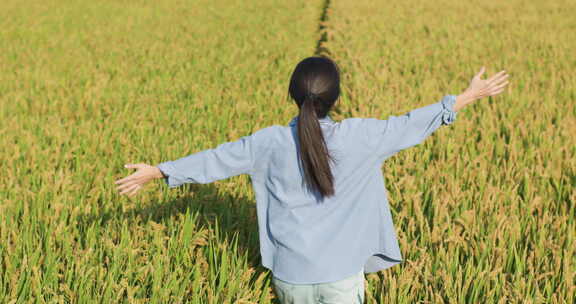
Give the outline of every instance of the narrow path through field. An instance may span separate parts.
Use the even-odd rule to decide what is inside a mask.
[[[316,46],[315,55],[324,55],[329,56],[330,54],[329,50],[324,46],[324,43],[327,39],[327,35],[326,24],[328,21],[328,11],[332,0],[324,0],[324,1],[318,27],[319,38]]]
[[[330,18],[329,18],[332,7],[332,0],[324,0],[318,26],[318,38],[314,55],[317,56],[326,56],[338,60],[330,51],[326,43],[328,40],[328,31],[331,26],[329,26],[330,22]],[[339,103],[332,109],[333,117],[340,118],[351,117],[360,110],[352,103],[349,102],[356,100],[353,94],[354,91],[352,85],[354,84],[350,82],[343,90],[345,97],[349,101],[347,104]],[[353,108],[349,108],[352,104]]]

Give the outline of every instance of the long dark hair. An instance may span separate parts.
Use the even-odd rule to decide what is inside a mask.
[[[297,124],[298,142],[300,149],[300,160],[304,173],[304,179],[308,187],[319,192],[324,197],[334,196],[334,179],[329,165],[329,161],[335,162],[328,150],[318,119],[326,116],[340,95],[340,75],[338,66],[329,58],[322,56],[320,57],[309,57],[299,62],[292,74],[289,87],[289,95],[296,103],[299,109]]]

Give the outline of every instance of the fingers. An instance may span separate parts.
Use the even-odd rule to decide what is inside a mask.
[[[141,185],[137,185],[134,189],[127,194],[130,197],[134,196],[140,189],[141,187]]]
[[[484,73],[485,72],[485,68],[483,65],[480,70],[475,76],[476,78],[480,78]]]
[[[491,82],[489,83],[493,85],[498,85],[508,78],[509,76],[508,74],[504,74],[499,77],[495,79]]]
[[[509,81],[505,81],[505,82],[500,83],[494,86],[493,90],[497,90],[501,88],[504,88],[507,84],[508,86]]]
[[[494,75],[488,79],[487,78],[487,83],[493,83],[494,81],[499,79],[503,77],[507,77],[506,71],[504,70],[502,70]]]
[[[130,175],[126,177],[119,180],[115,181],[115,184],[122,184],[127,182],[133,179],[134,176],[132,175]]]
[[[118,192],[119,191],[121,190],[120,194],[127,194],[130,196],[138,190],[143,187],[143,185],[137,182],[131,182],[124,184],[119,187],[117,187]]]
[[[500,90],[494,92],[490,94],[490,96],[494,96],[498,95],[504,91],[504,89],[500,89]]]
[[[130,181],[128,182],[127,182],[116,188],[116,189],[120,191],[121,190],[125,189],[139,183],[135,181]]]
[[[140,164],[125,164],[124,168],[132,168],[139,169],[144,167],[146,165],[142,163],[138,163]]]
[[[141,174],[141,171],[138,171],[122,179],[115,181],[115,184],[118,184],[126,182],[131,180],[135,178]],[[127,164],[123,167],[130,168],[132,168],[141,169],[146,167],[146,164],[139,163],[141,164]]]
[[[115,184],[125,184],[125,183],[137,180],[140,176],[140,175],[142,175],[137,172],[119,180],[115,181]]]
[[[491,80],[487,82],[488,86],[490,89],[490,95],[498,94],[501,93],[508,84],[510,82],[506,79],[510,76],[504,72],[506,71],[502,71],[491,77]],[[495,92],[499,92],[499,93],[495,93]]]
[[[120,192],[121,196],[123,194],[127,194],[131,193],[135,190],[139,189],[141,186],[138,184],[131,184],[122,191]]]
[[[119,194],[127,194],[128,196],[132,196],[141,188],[144,181],[142,178],[142,171],[138,171],[124,178],[115,181],[115,185],[120,185],[115,189],[121,192]],[[129,168],[142,169],[146,167],[146,164],[140,163],[138,164],[125,164],[124,167]]]
[[[505,82],[509,76],[508,74],[504,74],[497,78],[496,78],[490,82],[486,83],[490,86],[498,86]]]
[[[138,170],[138,171],[124,178],[115,181],[115,184],[120,185],[116,189],[119,191],[121,191],[120,194],[126,194],[129,196],[133,196],[137,191],[143,187],[143,186],[148,180],[147,173],[143,170]],[[143,163],[137,164],[125,164],[124,167],[126,168],[145,169],[149,166]]]
[[[504,91],[506,87],[509,83],[510,82],[506,81],[498,86],[494,87],[491,92],[490,95],[490,96],[494,96],[499,94],[503,92]]]
[[[115,189],[120,190],[121,190],[131,186],[132,185],[137,184],[141,185],[146,183],[146,181],[145,176],[142,175],[137,172],[127,177],[122,179],[115,182],[115,184],[119,184],[119,186]]]

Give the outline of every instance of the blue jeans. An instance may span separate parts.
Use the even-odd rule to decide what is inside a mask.
[[[272,280],[276,294],[282,304],[364,304],[364,270],[362,269],[359,273],[339,281],[326,283],[308,284],[292,284],[281,280],[273,276]]]

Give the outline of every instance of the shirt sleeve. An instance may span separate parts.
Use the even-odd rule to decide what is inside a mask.
[[[401,116],[389,116],[387,120],[383,120],[372,118],[365,119],[365,133],[368,137],[367,141],[375,153],[383,160],[395,154],[400,151],[416,145],[422,142],[437,129],[442,125],[448,125],[452,123],[456,120],[457,113],[453,109],[456,99],[456,95],[448,95],[443,97],[441,101],[422,107],[413,110]]]
[[[169,188],[174,188],[186,183],[195,183],[204,184],[227,178],[245,173],[251,174],[254,162],[254,150],[253,135],[242,137],[238,140],[221,144],[214,148],[198,152],[176,160],[164,162],[157,165],[165,176],[164,179]]]

